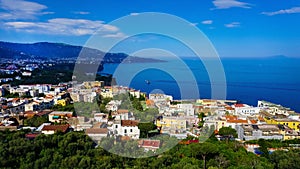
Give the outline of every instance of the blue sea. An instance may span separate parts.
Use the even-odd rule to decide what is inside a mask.
[[[238,100],[244,103],[256,106],[258,100],[264,100],[276,103],[290,108],[300,113],[300,58],[277,57],[259,58],[223,58],[219,61],[214,59],[201,60],[194,57],[184,57],[182,58],[163,58],[167,62],[147,63],[133,63],[111,64],[104,64],[104,70],[100,73],[106,73],[113,74],[117,81],[118,85],[129,86],[147,93],[163,93],[172,95],[176,99],[210,98],[217,99],[227,99]]]

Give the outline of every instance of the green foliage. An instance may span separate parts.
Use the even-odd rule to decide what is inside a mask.
[[[143,106],[141,104],[140,100],[138,98],[134,97],[131,95],[130,94],[130,99],[132,106],[135,110],[142,111],[143,111]]]
[[[156,125],[155,125],[151,122],[147,122],[149,123],[140,123],[139,122],[138,127],[140,130],[140,138],[148,138],[149,131],[154,130],[157,128]]]
[[[140,120],[140,122],[153,122],[154,119],[155,121],[155,115],[156,117],[159,113],[158,109],[156,108],[149,108],[143,111],[139,111],[135,110],[134,113],[134,117],[135,115],[136,119]]]
[[[206,117],[204,113],[202,112],[198,114],[198,117],[202,123],[204,121],[203,118]]]
[[[299,157],[300,151],[298,150],[291,150],[289,151],[277,151],[273,152],[270,156],[270,161],[275,164],[275,168],[278,169],[284,169],[299,168],[300,164],[300,155]]]
[[[24,121],[24,125],[26,126],[37,127],[46,122],[48,122],[48,116],[33,116],[35,117],[25,119]]]
[[[78,102],[74,103],[74,105],[75,110],[76,114],[76,115],[81,116],[89,117],[93,117],[93,116],[92,112],[94,111],[98,112],[100,111],[99,107],[97,103],[83,102]]]
[[[17,93],[12,93],[14,94],[10,93],[8,92],[10,91],[6,91],[4,97],[9,98],[18,98],[19,96],[19,94]]]
[[[230,127],[222,127],[221,129],[220,127],[219,134],[219,135],[226,136],[234,136],[232,137],[237,138],[237,134],[236,130]]]
[[[51,109],[55,111],[70,111],[74,112],[75,111],[74,106],[73,104],[69,104],[65,106],[58,105],[54,105]]]
[[[140,95],[139,101],[146,101],[146,99],[144,95]]]
[[[273,139],[269,139],[271,140],[254,140],[246,141],[245,144],[262,144],[262,143],[268,148],[275,148],[288,147],[292,144],[300,144],[300,139],[288,140],[284,140],[284,141]]]
[[[106,105],[113,99],[111,98],[102,98],[102,97],[101,95],[97,95],[96,97],[96,101],[99,107],[100,111],[100,112],[108,114],[109,113],[106,108]]]
[[[31,168],[35,169],[44,168],[138,168],[176,168],[180,169],[185,168],[189,169],[192,168],[226,168],[231,169],[240,168],[283,169],[299,168],[300,164],[300,151],[296,149],[292,149],[288,151],[276,151],[269,155],[269,159],[246,151],[240,143],[235,141],[227,143],[218,141],[209,141],[202,143],[195,143],[187,145],[176,145],[176,139],[166,136],[156,138],[162,141],[162,148],[158,150],[159,155],[156,155],[152,152],[147,152],[153,157],[145,158],[127,158],[110,153],[102,148],[103,146],[111,152],[129,156],[145,155],[145,152],[137,146],[137,141],[133,140],[126,142],[120,142],[114,143],[114,138],[105,138],[97,148],[95,148],[93,141],[82,132],[73,132],[65,134],[58,133],[51,135],[41,135],[33,140],[26,139],[25,135],[28,131],[21,130],[19,131],[0,131],[0,168],[19,168],[26,169]],[[268,145],[269,140],[261,141],[258,141],[263,145]],[[300,140],[293,140],[288,142],[297,142]],[[175,142],[167,142],[172,139]],[[129,154],[133,152],[137,154]]]

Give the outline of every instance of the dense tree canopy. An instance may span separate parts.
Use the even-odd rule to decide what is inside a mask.
[[[220,127],[219,134],[220,135],[228,137],[233,136],[231,137],[237,138],[237,134],[236,130],[230,127],[222,127],[221,129]]]
[[[164,153],[147,158],[126,158],[108,152],[100,146],[96,148],[92,140],[82,132],[73,132],[65,134],[58,133],[53,135],[40,135],[33,140],[26,139],[25,134],[30,131],[0,131],[0,168],[22,168],[26,169],[31,168],[35,169],[44,168],[53,168],[57,169],[62,168],[176,168],[180,169],[185,168],[228,168],[232,169],[239,168],[262,168],[260,169],[269,168],[299,168],[300,164],[300,151],[296,149],[292,149],[288,151],[276,151],[270,154],[269,158],[262,157],[246,151],[240,143],[233,141],[226,142],[213,139],[209,139],[204,143],[195,143],[187,145],[183,145],[179,144]],[[123,145],[123,149],[119,149],[118,146],[114,146],[115,151],[129,152],[133,149],[139,149],[134,141],[127,144]],[[112,140],[108,139],[102,143],[108,146],[115,144]],[[269,145],[269,141],[265,141],[266,145]],[[142,149],[138,152],[143,153]]]

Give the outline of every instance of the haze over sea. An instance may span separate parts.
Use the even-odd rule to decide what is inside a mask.
[[[300,112],[300,58],[276,57],[266,57],[264,58],[222,58],[221,61],[223,65],[226,77],[227,93],[226,99],[238,100],[244,103],[256,106],[258,100],[264,100],[280,104],[296,111]],[[211,85],[223,85],[218,83],[212,84],[209,79],[209,75],[200,59],[193,57],[186,57],[179,59],[163,58],[168,62],[149,63],[105,64],[104,69],[101,73],[108,73],[116,76],[118,85],[126,85],[130,80],[130,87],[149,93],[156,91],[162,91],[163,93],[172,95],[176,99],[189,99],[197,97],[204,98],[211,98]],[[185,88],[186,95],[182,96],[179,87],[182,86]],[[188,76],[191,71],[197,82],[193,83],[191,76]],[[192,89],[196,86],[199,90],[199,95]],[[137,73],[133,78],[128,75],[133,73]],[[121,73],[122,75],[115,72],[119,69]],[[181,78],[174,78],[174,75]],[[151,83],[146,83],[147,80]],[[183,63],[187,65],[185,67]]]

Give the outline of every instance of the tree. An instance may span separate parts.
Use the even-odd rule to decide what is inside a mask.
[[[225,155],[221,154],[219,155],[215,158],[215,159],[218,164],[218,168],[226,168],[228,166],[229,162],[229,160],[225,159],[227,158],[223,156]]]
[[[198,117],[201,122],[205,121],[202,119],[205,117],[206,117],[204,113],[202,112],[198,114]]]
[[[220,133],[218,134],[224,137],[226,137],[226,142],[228,142],[228,139],[234,137],[232,138],[237,138],[237,134],[236,130],[230,127],[224,127],[220,128],[218,133]]]
[[[46,122],[48,122],[48,116],[39,116],[41,117],[37,116],[33,116],[35,117],[25,119],[24,121],[24,125],[27,126],[37,127]]]
[[[260,145],[259,150],[262,152],[261,156],[268,158],[269,158],[269,153],[267,143],[264,139],[259,139],[258,141],[259,147]]]
[[[200,145],[196,147],[195,146],[195,151],[202,157],[203,163],[203,169],[206,169],[206,163],[207,159],[206,159],[208,155],[214,154],[218,152],[218,147],[214,144],[206,142],[198,144],[193,144],[196,145]],[[193,145],[192,143],[191,145]]]
[[[141,135],[140,133],[140,138],[148,138],[149,131],[153,130],[157,128],[156,125],[152,124],[154,123],[149,122],[147,123],[139,123],[138,126],[139,130],[140,128]]]

